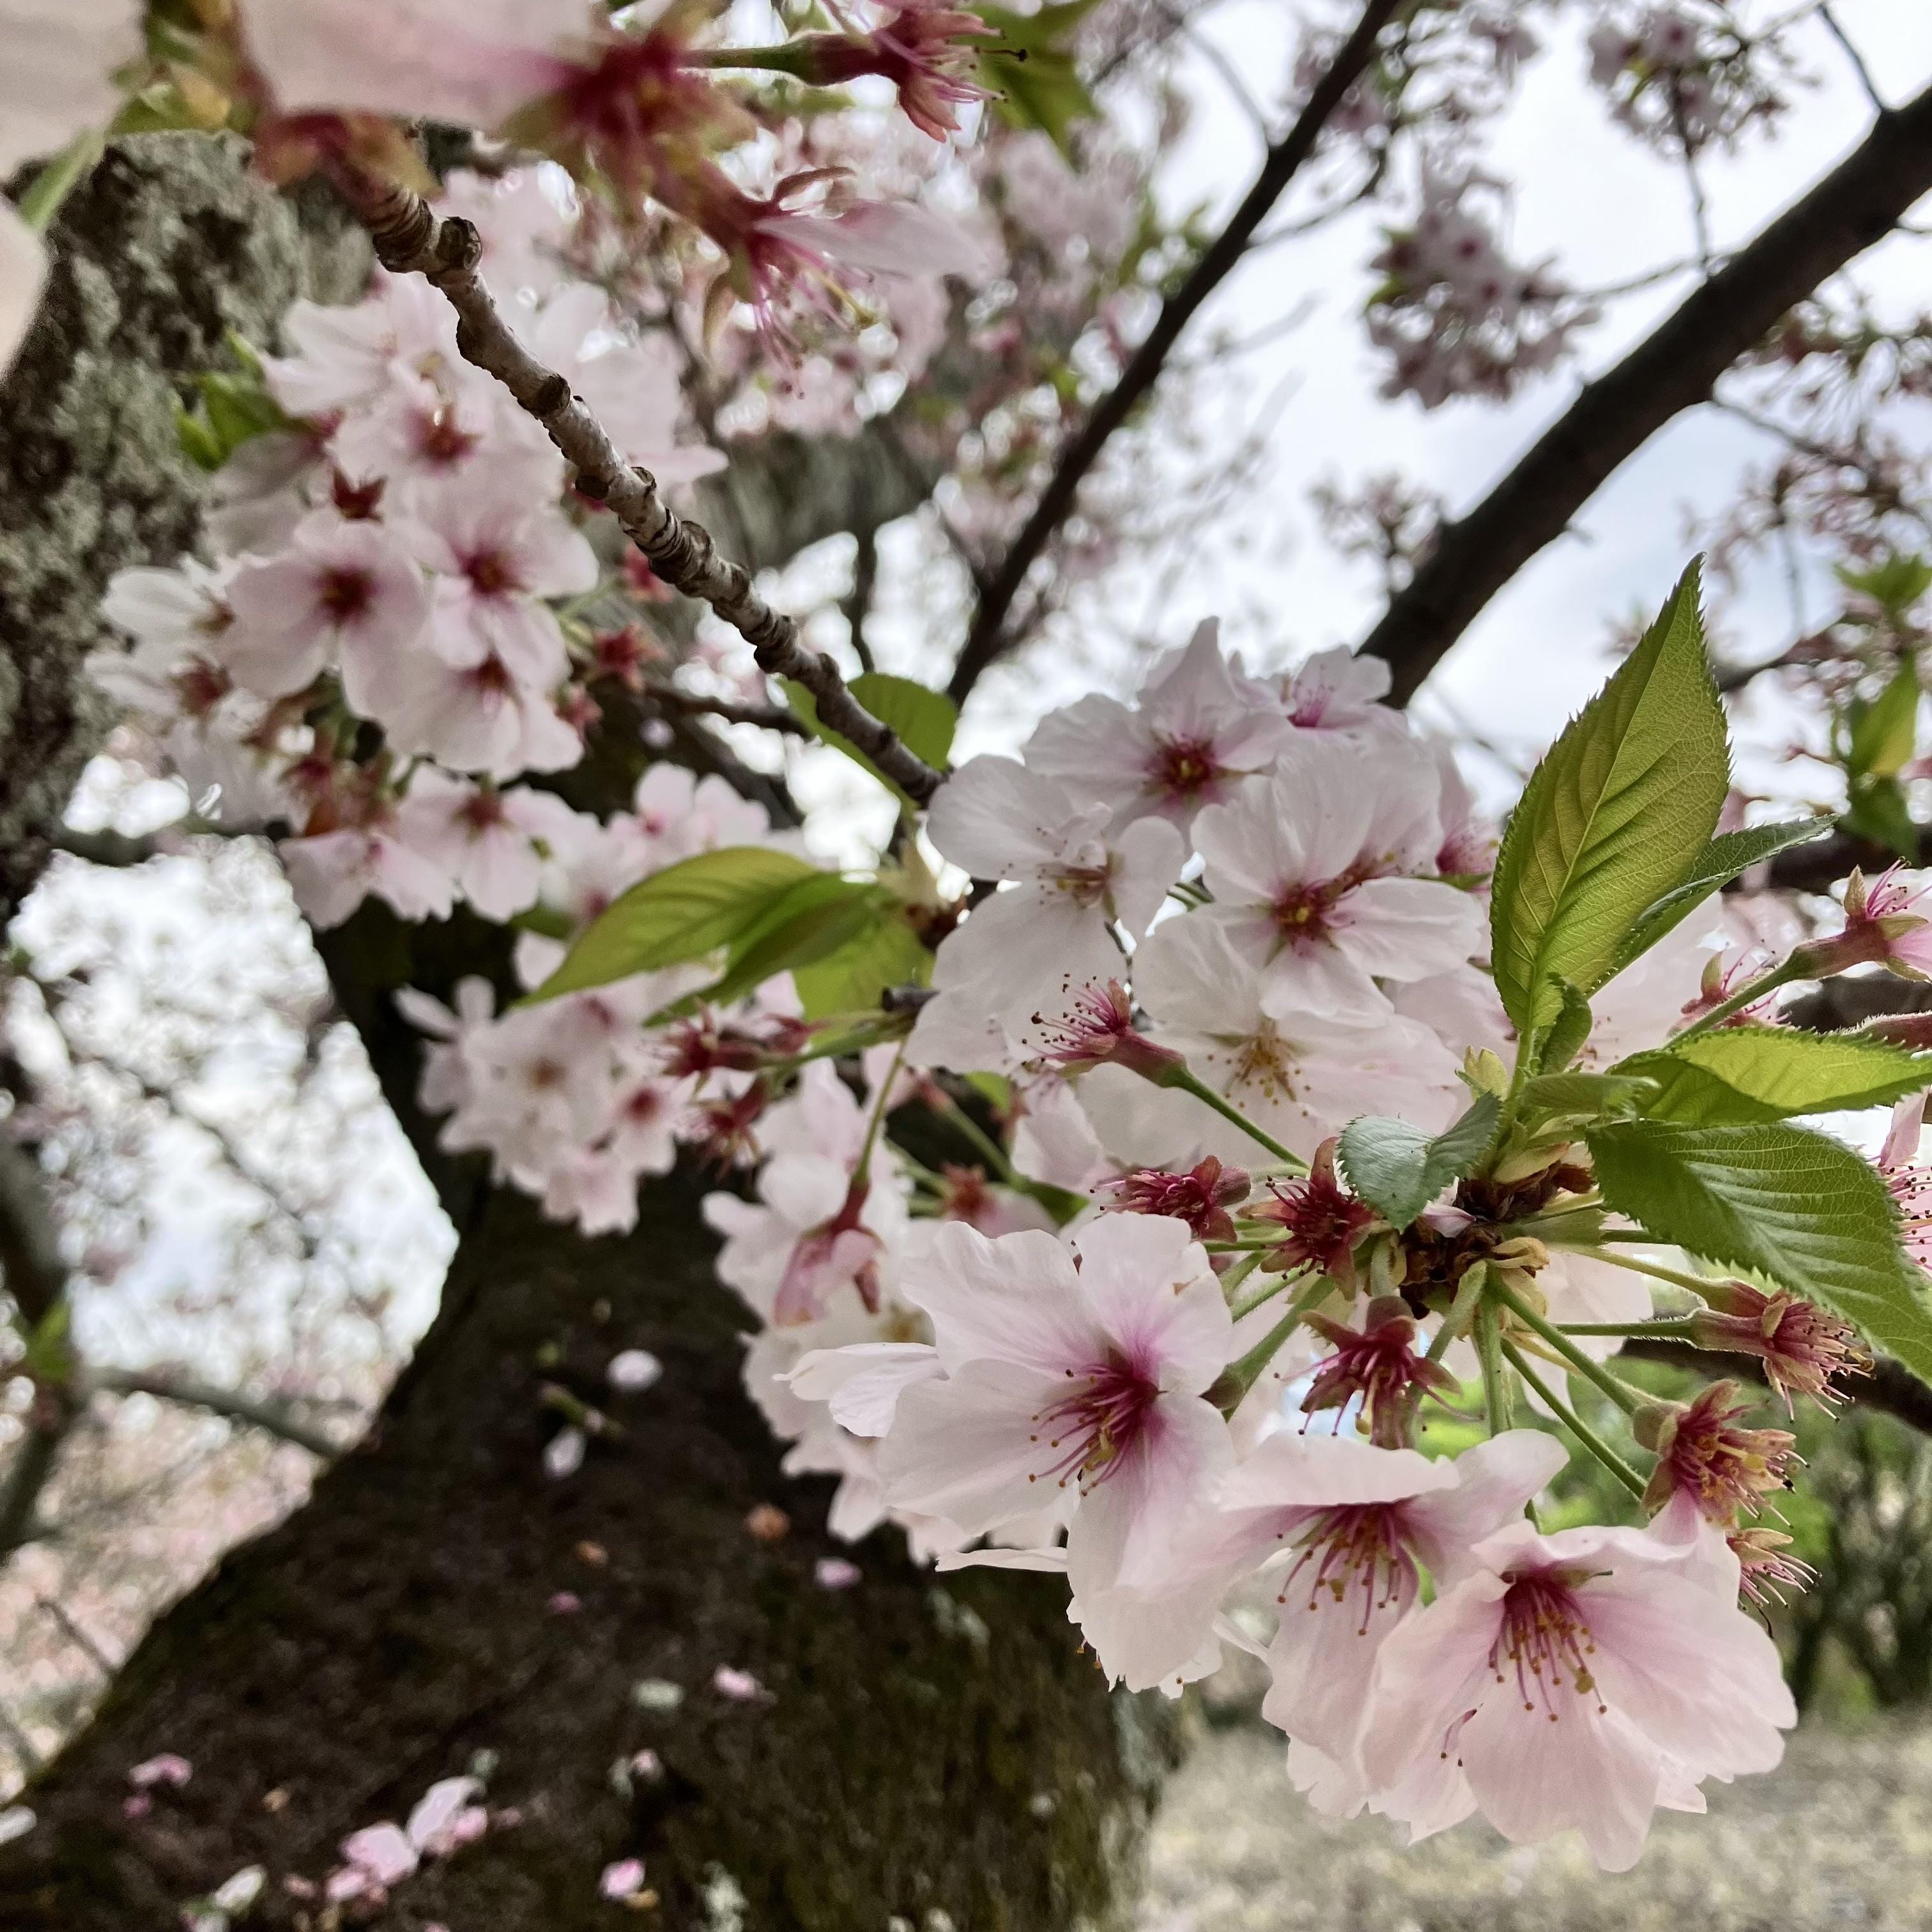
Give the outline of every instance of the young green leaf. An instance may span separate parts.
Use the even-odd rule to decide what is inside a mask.
[[[958,717],[957,707],[947,696],[910,680],[883,673],[867,673],[852,680],[848,689],[862,706],[894,731],[906,747],[926,764],[943,772],[947,765]],[[794,680],[782,681],[792,710],[823,741],[843,752],[896,794],[910,809],[914,802],[847,739],[819,723],[810,691]]]
[[[994,111],[1012,128],[1044,130],[1072,164],[1075,160],[1070,135],[1075,122],[1096,116],[1099,109],[1079,75],[1070,46],[1073,33],[1096,0],[1063,0],[1028,13],[981,2],[974,9],[1000,34],[999,40],[982,46],[976,62],[983,82],[994,92]]]
[[[1630,1072],[1622,1071],[1608,1073],[1570,1072],[1536,1076],[1526,1082],[1518,1099],[1517,1125],[1525,1135],[1534,1137],[1551,1128],[1580,1126],[1589,1121],[1643,1112],[1645,1100],[1653,1090],[1653,1082]]]
[[[1646,1077],[1656,1088],[1640,1110],[1648,1118],[1697,1125],[1770,1121],[1794,1115],[1883,1106],[1932,1085],[1932,1055],[1916,1054],[1877,1038],[1846,1034],[1821,1035],[1786,1028],[1749,1025],[1724,1028],[1626,1059],[1615,1070],[1620,1074]]]
[[[1683,882],[1658,898],[1639,916],[1618,947],[1610,976],[1613,977],[1663,939],[1700,905],[1744,872],[1787,848],[1821,838],[1832,829],[1834,820],[1827,816],[1751,827],[1720,834],[1711,839]]]
[[[1894,553],[1874,567],[1861,570],[1840,565],[1834,572],[1842,584],[1872,600],[1891,616],[1902,618],[1932,585],[1932,562],[1916,555],[1908,556]]]
[[[1463,1114],[1441,1135],[1433,1137],[1409,1123],[1384,1117],[1364,1116],[1351,1123],[1341,1136],[1338,1152],[1342,1170],[1355,1192],[1379,1210],[1396,1229],[1406,1228],[1448,1183],[1471,1172],[1487,1151],[1498,1126],[1502,1105],[1495,1095],[1479,1094]]]
[[[1593,1018],[1588,1000],[1576,986],[1564,980],[1558,983],[1557,991],[1560,1004],[1544,1039],[1538,1061],[1539,1071],[1546,1075],[1560,1073],[1570,1065],[1588,1040]]]
[[[883,991],[889,986],[925,984],[929,978],[933,957],[910,928],[902,908],[895,904],[880,907],[872,921],[835,952],[814,962],[794,968],[794,982],[807,1019],[877,1008]]]
[[[1895,778],[1915,755],[1921,688],[1916,662],[1908,658],[1876,698],[1868,701],[1853,698],[1847,715],[1849,732],[1846,764],[1852,778]]]
[[[532,1003],[615,982],[636,974],[702,958],[732,942],[800,881],[830,876],[790,854],[762,847],[731,847],[697,856],[650,875],[620,895],[578,938],[556,971],[528,999]]]
[[[1562,1010],[1558,982],[1568,981],[1587,999],[1612,974],[1631,925],[1662,896],[1682,884],[1709,842],[1729,787],[1729,757],[1723,712],[1705,652],[1694,563],[1636,650],[1563,734],[1533,775],[1508,824],[1494,874],[1492,902],[1492,964],[1504,1005],[1522,1036],[1540,1035]]]
[[[848,881],[833,874],[820,874],[800,882],[763,915],[757,924],[733,942],[724,974],[696,997],[721,1006],[748,993],[778,974],[809,965],[835,954],[872,926],[894,902],[876,884]]]
[[[1604,1124],[1587,1132],[1605,1202],[1656,1237],[1721,1266],[1745,1269],[1832,1309],[1921,1376],[1932,1376],[1932,1305],[1924,1277],[1900,1246],[1898,1210],[1886,1185],[1871,1166],[1852,1149],[1825,1135],[1784,1123],[1700,1126],[1646,1120]]]

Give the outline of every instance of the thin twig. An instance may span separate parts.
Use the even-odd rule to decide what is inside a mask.
[[[1036,506],[981,598],[970,632],[956,664],[948,693],[962,703],[987,668],[1012,646],[1009,620],[1033,566],[1074,508],[1079,488],[1110,440],[1156,384],[1178,340],[1209,296],[1244,259],[1252,238],[1312,152],[1330,117],[1374,57],[1381,29],[1396,10],[1398,0],[1368,0],[1354,29],[1318,82],[1289,133],[1269,149],[1256,179],[1226,226],[1202,256],[1182,286],[1164,302],[1152,328],[1112,390],[1096,404],[1077,436],[1063,452]]]
[[[1820,17],[1846,56],[1855,71],[1869,102],[1876,112],[1882,115],[1888,111],[1887,104],[1878,90],[1873,76],[1862,55],[1837,19],[1830,4],[1821,4],[1817,10]]]
[[[663,680],[646,680],[641,687],[640,696],[661,710],[688,716],[709,716],[727,722],[753,725],[806,739],[815,736],[795,714],[783,706],[741,702],[704,695]]]
[[[499,379],[574,469],[577,491],[607,506],[659,577],[685,594],[701,601],[750,643],[758,667],[768,674],[796,680],[812,692],[820,721],[848,740],[917,802],[925,802],[938,788],[942,776],[914,755],[888,728],[853,698],[832,660],[801,644],[794,620],[773,610],[755,588],[747,568],[721,556],[709,532],[669,508],[649,471],[626,464],[608,433],[561,375],[532,357],[503,320],[478,270],[482,245],[474,226],[458,218],[438,218],[419,196],[344,162],[332,170],[336,186],[370,235],[378,259],[392,274],[419,274],[442,293],[458,316],[457,346],[466,361]]]

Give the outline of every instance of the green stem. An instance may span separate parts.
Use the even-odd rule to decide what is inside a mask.
[[[1709,1290],[1717,1285],[1714,1281],[1630,1256],[1605,1252],[1595,1254],[1595,1258],[1608,1264],[1652,1277],[1690,1292],[1707,1300]],[[1593,1253],[1589,1247],[1563,1247],[1563,1252]]]
[[[940,1090],[953,1124],[990,1165],[989,1171],[1000,1179],[1011,1184],[1015,1174],[1006,1152],[979,1124],[964,1107],[952,1096]]]
[[[1261,1258],[1259,1252],[1244,1256],[1220,1277],[1224,1295],[1232,1304],[1234,1292],[1256,1269]]]
[[[878,1093],[873,1106],[863,1144],[854,1172],[855,1179],[868,1175],[871,1156],[881,1129],[894,1083],[904,1063],[906,1046],[902,1041],[888,1070],[879,1084]]]
[[[1511,1408],[1502,1358],[1500,1326],[1494,1304],[1486,1300],[1479,1304],[1475,1317],[1475,1335],[1480,1360],[1486,1414],[1490,1435],[1492,1437],[1507,1430],[1512,1423]]]
[[[1792,981],[1808,976],[1802,962],[1794,957],[1763,974],[1718,1004],[1690,1026],[1672,1035],[1669,1044],[1672,1046],[1712,1030],[1736,1013]]]
[[[45,232],[64,200],[92,169],[104,151],[105,136],[100,129],[88,129],[75,136],[37,175],[16,202],[16,212],[25,226],[38,232]]]
[[[1533,1310],[1498,1280],[1492,1284],[1496,1297],[1512,1314],[1561,1354],[1576,1372],[1594,1384],[1612,1402],[1627,1413],[1633,1413],[1652,1399],[1628,1388],[1569,1340],[1558,1328]]]
[[[1454,1299],[1427,1350],[1426,1360],[1438,1363],[1456,1339],[1468,1331],[1472,1311],[1478,1304],[1483,1285],[1489,1274],[1489,1264],[1478,1261],[1466,1270],[1459,1280]]]
[[[1684,1319],[1663,1319],[1624,1324],[1565,1323],[1560,1324],[1564,1334],[1612,1336],[1629,1338],[1690,1340],[1693,1324]]]
[[[746,48],[728,47],[686,50],[682,57],[692,64],[715,68],[763,70],[783,73],[803,81],[811,79],[807,71],[809,54],[794,42]]]
[[[1308,1172],[1306,1162],[1249,1120],[1223,1097],[1184,1068],[1176,1068],[1160,1083],[1188,1092],[1240,1129],[1274,1155],[1297,1176],[1305,1176]]]
[[[1636,1472],[1537,1375],[1526,1358],[1512,1343],[1504,1341],[1502,1349],[1519,1373],[1567,1429],[1634,1496],[1642,1500],[1646,1485]]]

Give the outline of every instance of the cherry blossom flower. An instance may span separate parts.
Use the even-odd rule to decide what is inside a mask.
[[[1598,1865],[1627,1870],[1641,1852],[1654,1808],[1702,1808],[1695,1788],[1703,1779],[1770,1769],[1796,1714],[1770,1636],[1736,1606],[1735,1574],[1727,1591],[1691,1579],[1685,1551],[1633,1529],[1586,1526],[1545,1536],[1518,1522],[1477,1544],[1458,1580],[1385,1638],[1376,1666],[1372,1710],[1362,1742],[1362,1760],[1371,1784],[1390,1791],[1408,1781],[1432,1787],[1434,1810],[1418,1829],[1434,1828],[1476,1808],[1512,1842],[1531,1844],[1568,1827],[1580,1829]]]
[[[1273,1201],[1260,1204],[1253,1211],[1258,1219],[1282,1226],[1283,1238],[1274,1251],[1274,1258],[1288,1270],[1310,1265],[1345,1281],[1352,1276],[1352,1250],[1376,1221],[1374,1210],[1342,1188],[1336,1178],[1334,1141],[1329,1138],[1316,1148],[1307,1177],[1270,1183]]]
[[[1056,1491],[1076,1497],[1066,1552],[1075,1592],[1133,1583],[1154,1574],[1191,1507],[1231,1459],[1225,1422],[1203,1395],[1229,1359],[1232,1320],[1205,1256],[1180,1222],[1112,1216],[1090,1224],[1076,1238],[1080,1262],[1049,1234],[1026,1231],[990,1241],[959,1222],[940,1227],[921,1260],[908,1262],[899,1291],[930,1318],[944,1378],[921,1382],[902,1393],[880,1460],[895,1504],[952,1522],[970,1536],[1040,1510]]]
[[[449,878],[485,917],[504,921],[536,902],[541,874],[540,843],[568,838],[576,814],[556,796],[522,786],[501,791],[425,766],[416,772],[396,812],[398,836]]]
[[[1200,807],[1227,800],[1239,779],[1266,770],[1288,735],[1287,724],[1270,705],[1266,687],[1246,676],[1218,648],[1218,622],[1209,619],[1198,627],[1188,646],[1164,658],[1150,675],[1132,709],[1103,695],[1092,695],[1047,716],[1024,748],[1028,768],[1114,807],[1112,831],[1148,813],[1158,813],[1186,831]]]
[[[1802,1394],[1828,1409],[1838,1397],[1834,1377],[1869,1373],[1873,1359],[1850,1324],[1832,1312],[1789,1292],[1768,1296],[1748,1283],[1732,1279],[1700,1286],[1710,1306],[1694,1312],[1690,1320],[1690,1334],[1697,1346],[1724,1352],[1754,1355],[1762,1363],[1765,1377],[1792,1414],[1794,1396]]]
[[[1688,1496],[1705,1516],[1714,1522],[1731,1525],[1741,1514],[1755,1511],[1762,1496],[1790,1485],[1796,1438],[1786,1431],[1742,1427],[1737,1419],[1749,1412],[1750,1405],[1738,1400],[1738,1384],[1720,1380],[1707,1385],[1688,1403],[1658,1403],[1640,1412],[1633,1422],[1634,1436],[1658,1457],[1645,1492],[1645,1505],[1655,1512],[1679,1494]]]
[[[1193,916],[1220,926],[1238,955],[1263,974],[1263,1008],[1286,1004],[1304,1012],[1387,1016],[1391,1009],[1376,980],[1411,981],[1455,970],[1484,946],[1482,908],[1468,894],[1426,877],[1441,843],[1438,777],[1427,764],[1390,758],[1346,741],[1313,734],[1290,743],[1269,778],[1249,780],[1235,802],[1204,809],[1194,829],[1214,903]]]
[[[1342,646],[1313,654],[1280,682],[1280,703],[1288,722],[1298,731],[1340,734],[1358,737],[1371,734],[1406,731],[1405,722],[1384,703],[1392,681],[1389,666],[1381,658],[1360,655]]]
[[[895,84],[902,110],[914,126],[936,141],[961,130],[955,109],[992,98],[992,92],[973,79],[976,56],[962,41],[996,37],[996,32],[977,14],[952,7],[944,0],[880,0],[884,20],[868,32],[801,35],[791,46],[806,77],[814,86],[836,86],[864,75],[878,74]]]
[[[1191,1072],[1257,1124],[1304,1156],[1358,1113],[1376,1112],[1407,1118],[1432,1128],[1446,1126],[1460,1109],[1455,1058],[1427,1027],[1395,1014],[1294,1005],[1269,994],[1267,974],[1238,953],[1212,908],[1166,921],[1150,934],[1134,958],[1135,989],[1148,1010],[1152,1040],[1184,1056]],[[1256,1143],[1190,1095],[1172,1094],[1162,1096],[1168,1118],[1226,1159],[1256,1159]]]
[[[1564,1451],[1550,1436],[1514,1430],[1480,1444],[1453,1460],[1431,1461],[1411,1450],[1378,1448],[1342,1436],[1285,1432],[1264,1440],[1223,1486],[1221,1504],[1249,1540],[1295,1552],[1280,1586],[1279,1631],[1268,1652],[1273,1683],[1263,1708],[1268,1721],[1338,1760],[1353,1756],[1379,1648],[1409,1613],[1419,1597],[1418,1563],[1430,1570],[1440,1590],[1468,1564],[1470,1547],[1515,1518],[1564,1464]]]
[[[412,850],[391,824],[379,822],[281,841],[277,848],[298,904],[312,925],[322,930],[340,924],[371,894],[380,898],[406,920],[447,917],[454,900],[452,881],[446,873]]]
[[[382,724],[388,743],[395,752],[428,756],[450,767],[504,780],[524,772],[566,770],[581,760],[584,743],[577,730],[560,714],[546,688],[524,682],[506,660],[493,652],[466,664],[453,664],[438,652],[425,649],[394,658],[360,679],[355,708]]]
[[[1102,1184],[1123,1211],[1169,1217],[1184,1222],[1198,1240],[1233,1240],[1237,1232],[1229,1207],[1246,1198],[1252,1185],[1246,1172],[1210,1156],[1183,1173],[1143,1166]]]
[[[1809,976],[1823,976],[1862,963],[1880,963],[1900,976],[1917,980],[1932,978],[1932,918],[1918,909],[1932,892],[1932,878],[1894,864],[1870,883],[1858,869],[1852,872],[1844,895],[1845,927],[1840,934],[1808,943],[1794,955]]]
[[[291,417],[328,418],[383,402],[400,388],[413,392],[428,374],[461,364],[456,347],[454,316],[445,298],[419,277],[389,275],[379,270],[364,299],[352,304],[326,304],[298,298],[284,316],[280,332],[293,352],[286,356],[263,358],[263,379],[272,397]]]
[[[234,621],[210,638],[210,648],[238,682],[263,697],[278,698],[303,690],[330,664],[340,661],[351,704],[369,715],[357,692],[416,644],[430,616],[430,594],[421,572],[393,533],[375,524],[320,517],[304,522],[288,550],[272,560],[244,562],[229,583],[226,596]]]
[[[1018,1036],[1026,1034],[1035,1013],[1090,985],[1118,977],[1120,958],[1108,928],[1117,919],[1132,938],[1144,933],[1180,870],[1185,853],[1178,831],[1162,819],[1141,818],[1109,839],[1106,829],[1112,814],[1103,804],[1083,804],[1072,789],[1008,759],[982,756],[963,764],[940,789],[932,805],[928,830],[938,850],[976,877],[1016,882],[1016,889],[989,896],[940,946],[934,982],[942,991],[966,986]]]
[[[1460,1386],[1460,1378],[1416,1352],[1419,1324],[1400,1295],[1377,1296],[1363,1308],[1360,1328],[1344,1324],[1317,1312],[1305,1318],[1308,1326],[1334,1346],[1334,1352],[1320,1360],[1301,1406],[1310,1414],[1358,1402],[1370,1442],[1384,1448],[1406,1447],[1414,1404],[1424,1393],[1451,1394]]]
[[[556,616],[539,599],[580,594],[596,587],[599,570],[587,540],[556,510],[492,480],[488,487],[470,488],[446,483],[418,490],[404,534],[421,561],[438,574],[430,633],[436,648],[453,665],[470,666],[493,657],[501,660],[520,682],[545,687],[561,680],[567,664]]]

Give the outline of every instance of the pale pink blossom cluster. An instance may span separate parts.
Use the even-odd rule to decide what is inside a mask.
[[[1610,96],[1616,118],[1630,130],[1665,152],[1694,155],[1714,142],[1731,145],[1754,122],[1774,120],[1785,110],[1791,62],[1774,31],[1756,38],[1743,31],[1736,8],[1723,0],[1699,0],[1699,4],[1616,4],[1589,36],[1590,80]]]
[[[338,924],[371,892],[407,918],[444,916],[459,897],[499,920],[533,904],[542,866],[588,863],[569,813],[555,798],[506,782],[574,766],[583,755],[584,679],[599,668],[592,628],[572,614],[604,580],[584,509],[564,500],[564,466],[539,428],[499,384],[458,354],[452,310],[425,281],[379,274],[368,296],[347,308],[297,302],[284,324],[291,353],[266,359],[261,380],[288,425],[244,440],[218,476],[206,536],[217,560],[122,571],[110,584],[103,613],[136,640],[131,653],[104,649],[91,660],[95,677],[158,734],[196,797],[218,787],[225,818],[292,825],[281,850],[299,902],[316,926]],[[625,454],[671,483],[721,467],[722,453],[684,438],[676,353],[662,331],[640,335],[620,325],[603,291],[566,276],[559,264],[570,214],[538,173],[496,182],[458,176],[450,197],[484,235],[485,256],[533,350],[593,403]],[[380,728],[380,749],[371,757],[358,739],[364,723]]]
[[[448,1149],[488,1152],[496,1175],[540,1198],[550,1214],[596,1234],[634,1226],[640,1180],[669,1172],[687,1142],[740,1159],[750,1144],[733,1141],[730,1108],[745,1100],[763,1055],[796,1040],[796,1003],[782,977],[730,1012],[665,1024],[658,1016],[712,976],[701,964],[636,974],[606,986],[499,1011],[489,983],[473,976],[458,983],[453,1008],[411,988],[397,995],[404,1014],[434,1042],[426,1054],[420,1095],[426,1111],[446,1115],[440,1137]],[[723,780],[658,764],[638,782],[632,811],[602,822],[545,794],[520,788],[502,796],[545,809],[542,860],[530,858],[528,881],[509,898],[539,909],[550,932],[522,932],[514,950],[514,968],[525,989],[540,986],[566,954],[567,944],[628,887],[676,862],[728,846],[794,847],[795,835],[772,833],[765,808],[740,798]],[[614,1382],[650,1367],[613,1365]]]
[[[1420,207],[1412,227],[1390,232],[1370,266],[1384,278],[1369,300],[1368,329],[1371,340],[1391,358],[1382,392],[1388,397],[1412,394],[1426,409],[1463,396],[1507,399],[1527,377],[1547,372],[1569,351],[1572,332],[1594,320],[1597,311],[1556,279],[1546,264],[1525,268],[1508,260],[1480,198],[1497,187],[1486,177],[1424,168]]]

